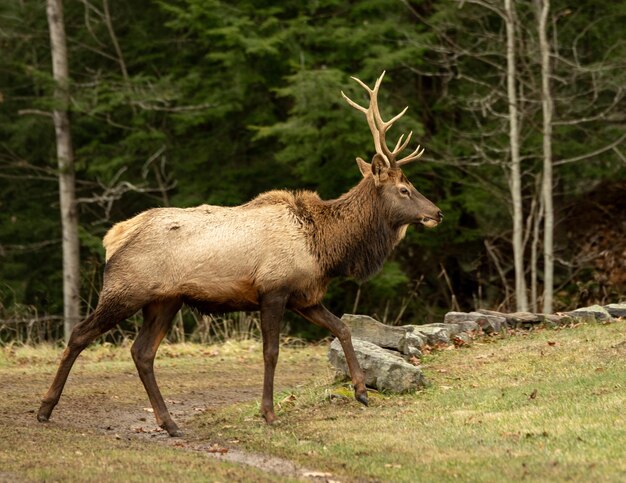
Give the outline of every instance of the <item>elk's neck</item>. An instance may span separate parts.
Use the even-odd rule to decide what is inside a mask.
[[[310,218],[306,221],[309,228],[308,232],[311,242],[311,248],[318,260],[324,273],[329,277],[340,276],[352,276],[362,281],[379,271],[395,246],[403,236],[406,227],[394,226],[390,223],[388,214],[379,205],[375,186],[372,178],[365,178],[351,190],[336,200],[320,201],[307,207]]]

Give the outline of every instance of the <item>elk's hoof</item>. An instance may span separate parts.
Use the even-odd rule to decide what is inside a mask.
[[[368,406],[369,404],[367,394],[358,394],[356,395],[355,396],[356,400],[365,406]]]
[[[274,423],[276,420],[277,419],[274,412],[264,412],[262,415],[266,423],[270,425]]]
[[[37,420],[40,422],[48,422],[51,414],[54,407],[54,404],[43,402],[40,407],[37,414]]]
[[[167,431],[167,432],[170,437],[182,437],[184,434],[173,421],[168,423],[164,423],[160,426]]]

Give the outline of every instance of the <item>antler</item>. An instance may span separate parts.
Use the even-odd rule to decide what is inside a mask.
[[[398,114],[388,121],[383,121],[379,109],[377,96],[385,71],[381,75],[377,80],[373,89],[371,89],[358,78],[352,77],[356,82],[368,92],[370,99],[370,105],[365,108],[353,101],[345,95],[343,91],[341,93],[345,100],[354,108],[364,113],[372,134],[376,151],[385,160],[389,167],[398,167],[419,158],[424,153],[424,149],[419,146],[409,155],[397,161],[396,156],[406,148],[412,136],[412,130],[403,143],[404,134],[401,135],[392,152],[390,151],[386,143],[386,133],[389,129],[398,119],[404,115],[408,108],[408,106]]]

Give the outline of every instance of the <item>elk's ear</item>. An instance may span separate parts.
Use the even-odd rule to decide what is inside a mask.
[[[388,179],[388,172],[389,168],[386,162],[380,154],[375,154],[372,160],[371,167],[371,171],[373,175],[376,186],[379,186],[380,184]]]
[[[372,169],[370,163],[368,163],[361,158],[357,156],[356,161],[358,166],[361,173],[363,177],[365,177],[372,172]]]

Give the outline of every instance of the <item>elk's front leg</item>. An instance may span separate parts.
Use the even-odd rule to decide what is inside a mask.
[[[301,316],[317,325],[328,329],[333,335],[339,339],[344,352],[354,387],[356,400],[367,406],[368,402],[367,391],[364,382],[364,375],[356,357],[352,343],[350,331],[347,325],[324,307],[321,303],[320,304],[295,311]]]
[[[285,309],[287,297],[282,294],[267,294],[262,297],[261,304],[261,325],[263,344],[264,370],[264,380],[263,393],[261,407],[261,413],[267,423],[272,424],[276,418],[274,411],[273,400],[273,393],[274,375],[279,353],[279,343],[280,325]]]

